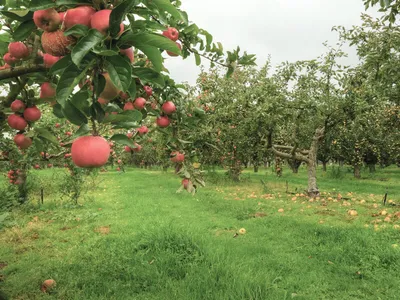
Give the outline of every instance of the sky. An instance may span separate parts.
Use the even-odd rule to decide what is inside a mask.
[[[361,13],[366,12],[362,0],[228,0],[182,0],[182,9],[188,13],[190,20],[213,35],[215,41],[221,42],[226,50],[232,50],[238,46],[249,53],[256,54],[258,65],[263,65],[271,54],[272,67],[284,61],[294,62],[300,60],[314,59],[325,52],[323,42],[327,41],[331,45],[335,45],[338,41],[338,33],[330,31],[333,26],[341,25],[347,28],[361,24]],[[190,57],[184,60],[180,57],[167,58],[165,65],[169,70],[172,78],[179,82],[188,82],[193,85],[201,68],[195,65],[194,57]],[[354,50],[343,48],[351,54],[345,63],[354,65],[358,62]],[[380,15],[376,11],[370,9],[366,13],[376,17]]]

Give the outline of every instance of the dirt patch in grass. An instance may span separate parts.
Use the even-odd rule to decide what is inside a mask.
[[[248,215],[253,218],[262,218],[267,216],[267,214],[263,212],[258,212],[256,213]]]
[[[95,232],[97,232],[104,235],[108,235],[110,232],[110,226],[102,226],[97,228],[96,227]]]

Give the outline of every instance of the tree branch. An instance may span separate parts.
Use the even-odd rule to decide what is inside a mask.
[[[291,146],[277,145],[273,145],[274,148],[279,149],[289,150],[294,153],[295,152],[299,152],[300,154],[307,155],[309,154],[309,151],[307,150],[303,150],[295,148]],[[294,151],[292,150],[297,149]]]
[[[0,81],[3,80],[21,76],[24,75],[37,72],[43,72],[47,71],[47,70],[44,65],[39,64],[41,65],[35,65],[21,66],[19,67],[2,70],[0,72]]]
[[[272,149],[273,153],[278,156],[283,158],[290,159],[295,159],[304,162],[308,163],[311,161],[306,156],[296,153],[294,155],[280,151],[275,148],[275,146],[273,146]]]

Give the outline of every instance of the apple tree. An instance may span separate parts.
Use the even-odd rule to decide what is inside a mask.
[[[157,129],[172,137],[166,142],[173,151],[178,152],[187,145],[184,135],[188,128],[195,127],[199,121],[196,114],[188,114],[183,103],[182,87],[170,78],[163,64],[166,56],[175,59],[193,57],[198,66],[203,58],[225,67],[229,76],[241,65],[253,65],[255,60],[254,55],[240,54],[240,48],[225,53],[220,43],[215,43],[209,33],[189,21],[186,13],[180,9],[181,1],[157,0],[110,1],[86,0],[23,0],[19,1],[7,1],[0,12],[3,32],[0,36],[0,49],[4,63],[0,71],[0,83],[7,94],[0,98],[1,125],[7,122],[16,145],[21,149],[39,146],[45,141],[57,143],[49,128],[37,127],[35,123],[41,118],[41,110],[50,106],[55,116],[66,119],[76,127],[74,140],[69,144],[72,162],[78,167],[89,168],[100,167],[107,163],[111,151],[109,141],[120,143],[133,151],[137,148],[134,140],[127,137],[125,131],[140,128],[145,124],[156,124]],[[183,165],[186,187],[191,187],[191,167]],[[40,87],[40,93],[35,91]]]

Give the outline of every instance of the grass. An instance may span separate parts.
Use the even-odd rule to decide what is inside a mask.
[[[394,167],[377,171],[376,175],[359,180],[352,179],[350,173],[345,172],[342,179],[331,178],[329,174],[319,173],[319,185],[324,194],[318,199],[313,200],[301,195],[306,182],[305,169],[298,174],[284,173],[283,178],[276,178],[269,169],[256,174],[246,170],[243,175],[244,181],[236,185],[224,179],[222,170],[209,175],[208,187],[202,189],[194,196],[184,193],[176,194],[180,179],[169,173],[132,169],[125,173],[108,172],[100,175],[99,184],[78,207],[59,201],[57,193],[45,198],[45,204],[39,208],[25,208],[13,212],[0,234],[0,289],[12,299],[243,299],[399,299],[400,235],[400,220],[394,215],[400,208],[392,205],[383,208],[380,202],[387,189],[391,203],[400,203],[400,169]],[[50,278],[56,279],[57,285],[52,293],[46,295],[40,291],[41,282]],[[52,172],[40,171],[35,175],[51,180]],[[348,209],[357,209],[358,216],[348,216]],[[247,233],[234,237],[240,228],[245,228]],[[391,217],[385,221],[383,210]],[[290,194],[285,194],[287,180]],[[338,200],[338,194],[348,199]]]

